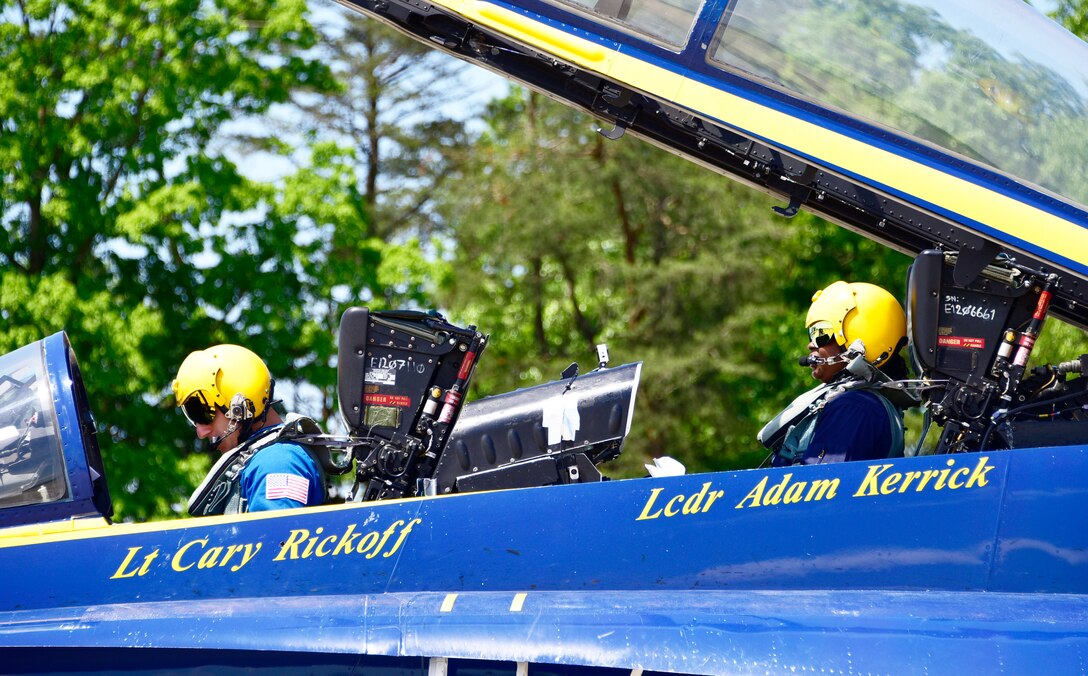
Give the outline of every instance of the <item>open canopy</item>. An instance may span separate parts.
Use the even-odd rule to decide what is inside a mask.
[[[899,0],[891,3],[862,0],[737,0],[710,57],[715,61],[755,76],[803,98],[887,128],[1059,195],[1080,206],[1088,204],[1088,45],[1020,2],[978,2],[970,0]]]
[[[1088,46],[1020,0],[947,0],[516,0],[436,0],[432,3],[342,0],[350,6],[389,21],[409,34],[613,122],[614,128],[603,133],[614,139],[628,131],[784,199],[778,212],[789,217],[802,207],[911,255],[933,248],[959,252],[965,278],[1002,254],[1043,274],[1060,274],[1051,312],[1070,322],[1088,327],[1088,127]]]

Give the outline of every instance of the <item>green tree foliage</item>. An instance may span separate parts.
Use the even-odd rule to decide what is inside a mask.
[[[648,458],[669,453],[696,470],[755,466],[765,455],[754,439],[759,427],[796,395],[813,384],[807,370],[795,366],[807,344],[802,321],[813,292],[838,279],[874,282],[903,297],[910,258],[804,212],[788,222],[771,214],[771,200],[636,140],[606,141],[591,132],[592,122],[586,115],[561,108],[523,90],[494,103],[486,116],[487,128],[446,199],[446,213],[459,246],[448,303],[453,315],[489,330],[494,337],[476,377],[482,394],[554,379],[570,360],[593,364],[593,343],[608,342],[614,361],[645,360],[634,429],[614,475],[637,475]],[[946,46],[951,60],[979,45],[923,12],[905,15],[903,25],[867,25],[873,4],[848,3],[858,16],[822,18],[843,23],[839,30],[878,29],[880,41],[900,44],[892,71],[918,56],[912,37],[920,32]],[[1083,331],[1052,321],[1039,347],[1035,362],[1068,359],[1088,349]],[[904,92],[903,101],[949,84],[936,76],[894,82],[875,79],[868,84]],[[1036,73],[1030,85],[1043,98],[1065,101],[1049,73]],[[918,129],[924,110],[883,110],[917,133],[937,133],[939,128]],[[855,71],[859,62],[876,71],[889,62],[880,55],[843,54]],[[847,79],[800,71],[780,77],[837,85]],[[984,97],[951,108],[1000,114]],[[831,91],[825,95],[862,98],[877,106],[873,92]],[[785,42],[817,48],[818,30]],[[921,416],[908,416],[908,442],[917,441]],[[933,118],[963,139],[967,133],[957,120]],[[807,68],[815,59],[775,62],[775,68]],[[783,31],[803,31],[808,23],[779,22]],[[989,53],[993,68],[1000,70],[1002,58]],[[1018,137],[1002,141],[1018,149],[1022,140]]]
[[[336,416],[335,329],[343,306],[368,298],[371,305],[381,305],[381,299],[391,296],[417,298],[431,268],[421,265],[422,254],[415,240],[392,244],[373,235],[364,198],[358,187],[362,181],[355,152],[330,142],[312,143],[307,163],[272,186],[264,186],[262,225],[253,242],[255,254],[263,257],[259,272],[271,275],[268,285],[249,291],[234,325],[244,329],[248,346],[261,345],[261,352],[280,385],[281,398],[289,389],[293,395],[286,403],[288,409],[309,415],[326,425]],[[273,228],[282,231],[282,238],[268,237]]]
[[[323,13],[325,19],[315,24],[323,37],[319,53],[323,61],[329,64],[341,85],[339,91],[319,97],[295,96],[295,104],[303,112],[302,125],[310,135],[332,138],[353,148],[360,164],[361,193],[365,202],[375,236],[387,239],[408,233],[425,234],[435,229],[431,203],[437,187],[444,179],[451,150],[464,147],[467,141],[461,121],[449,113],[465,98],[459,77],[465,65],[391,28],[353,12]]]
[[[1057,0],[1057,6],[1051,14],[1052,17],[1073,33],[1083,39],[1088,37],[1088,3],[1083,0]]]
[[[448,67],[421,68],[433,59],[427,50],[369,21],[326,43],[311,26],[303,0],[279,0],[252,6],[229,0],[172,3],[0,0],[0,66],[0,210],[5,236],[0,244],[0,349],[7,350],[66,329],[83,366],[119,518],[143,520],[174,514],[212,460],[173,407],[169,384],[184,354],[217,342],[240,342],[265,357],[289,406],[329,423],[335,416],[335,329],[344,306],[364,302],[374,307],[429,304],[426,289],[438,284],[445,268],[428,239],[426,186],[443,176],[437,148],[456,144],[461,126],[437,115],[417,114],[427,78],[448,75]],[[359,117],[344,113],[356,97],[378,113],[357,145]],[[317,125],[272,126],[270,113],[301,108]],[[270,178],[266,164],[282,169]]]
[[[310,401],[299,401],[300,407],[312,406],[314,385],[320,393],[320,411],[309,410],[328,425],[336,426],[335,336],[342,313],[348,306],[364,304],[374,309],[434,306],[432,290],[441,284],[447,269],[441,253],[449,243],[435,237],[434,194],[448,173],[447,165],[468,143],[462,120],[447,113],[455,99],[462,102],[461,117],[468,114],[457,81],[463,65],[391,28],[327,2],[314,1],[314,23],[319,39],[309,54],[327,65],[339,85],[330,91],[294,90],[288,104],[278,106],[235,137],[249,153],[293,143],[307,147],[309,151],[292,153],[301,169],[286,181],[298,214],[316,216],[296,223],[314,247],[303,270],[310,289],[303,310],[311,320],[306,345],[313,345],[312,356],[288,372],[304,386]]]
[[[305,282],[297,273],[310,251],[296,239],[298,209],[283,189],[253,184],[214,146],[217,130],[234,117],[259,114],[301,84],[327,90],[332,84],[327,68],[296,55],[313,44],[303,2],[135,2],[3,0],[0,39],[0,214],[4,235],[0,240],[0,349],[6,350],[66,329],[83,366],[93,410],[98,420],[117,513],[122,519],[164,516],[189,492],[207,464],[168,394],[173,371],[187,352],[217,341],[245,342],[270,357],[273,368],[286,369],[300,349],[297,339],[307,323],[303,310],[291,306]]]
[[[645,361],[635,426],[617,473],[638,473],[644,460],[667,453],[683,459],[693,470],[753,466],[763,459],[754,435],[761,424],[807,384],[807,371],[796,366],[796,356],[806,349],[802,315],[813,291],[855,271],[867,278],[893,277],[900,286],[905,258],[805,215],[790,223],[771,214],[772,201],[709,171],[632,138],[613,143],[592,132],[591,118],[519,90],[490,107],[486,129],[445,201],[458,244],[455,278],[448,301],[452,315],[477,324],[494,335],[477,376],[481,391],[491,393],[554,379],[571,360],[581,361],[584,371],[594,366],[594,344],[608,342],[614,362]]]
[[[753,465],[761,456],[753,437],[761,422],[811,382],[794,361],[806,343],[800,320],[812,291],[838,278],[866,279],[900,289],[907,259],[806,214],[788,222],[769,216],[770,200],[633,139],[610,144],[591,132],[588,118],[519,92],[492,105],[480,143],[469,149],[461,124],[441,111],[449,69],[431,52],[370,21],[333,25],[320,47],[301,0],[243,4],[236,1],[0,0],[0,273],[0,352],[66,329],[83,366],[119,516],[130,520],[168,516],[210,464],[174,407],[168,384],[185,353],[218,341],[242,342],[264,355],[285,391],[317,386],[321,406],[304,411],[327,421],[335,410],[333,328],[346,304],[433,306],[431,289],[444,284],[450,319],[478,324],[494,336],[478,376],[479,393],[492,393],[553,378],[573,358],[590,367],[593,343],[609,342],[615,362],[646,360],[646,369],[624,473],[636,474],[645,458],[668,453],[697,470]],[[291,130],[253,131],[271,107],[289,103],[306,114]],[[299,168],[268,185],[246,177],[269,155],[289,157]],[[263,153],[233,162],[227,134],[259,142]],[[1057,15],[1083,34],[1084,3],[1061,0]],[[1055,350],[1069,350],[1083,333],[1058,334]]]

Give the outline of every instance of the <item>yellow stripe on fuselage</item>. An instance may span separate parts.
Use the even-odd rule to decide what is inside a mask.
[[[479,25],[486,26],[517,41],[661,99],[673,102],[697,114],[722,121],[734,128],[767,140],[780,148],[793,150],[829,167],[835,167],[914,198],[1075,261],[1088,261],[1088,231],[1083,227],[1008,196],[812,123],[682,76],[632,56],[570,34],[529,17],[480,0],[439,0],[435,3]]]
[[[386,509],[402,509],[406,504],[463,498],[472,495],[484,495],[494,491],[480,491],[469,494],[460,493],[392,499],[370,502],[357,502],[291,509],[251,512],[243,514],[212,516],[133,524],[119,524],[111,525],[101,517],[74,519],[0,529],[0,550],[7,548],[65,541],[101,538],[187,529],[196,529],[263,520],[284,519],[331,512],[350,511],[369,512]],[[415,515],[422,507],[409,508],[409,512]]]
[[[461,12],[472,17],[475,22],[499,28],[505,33],[520,36],[523,41],[527,41],[562,59],[581,64],[592,64],[603,72],[608,70],[608,58],[617,53],[598,44],[581,39],[520,14],[492,4],[475,0],[465,0],[461,5]]]
[[[1007,196],[928,166],[692,80],[685,80],[677,102],[686,107],[721,119],[731,125],[771,140],[777,145],[793,149],[898,191],[996,229],[1011,236],[1078,261],[1088,260],[1088,233],[1080,226]]]
[[[96,531],[110,527],[109,522],[101,517],[88,517],[84,518],[76,518],[60,521],[54,521],[0,529],[0,548],[10,543],[41,539],[45,536],[54,536],[69,537],[75,533],[81,533],[89,531]]]

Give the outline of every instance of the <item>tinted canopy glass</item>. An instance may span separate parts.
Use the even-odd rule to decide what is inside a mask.
[[[0,508],[70,499],[70,493],[55,414],[45,372],[41,343],[35,343],[0,357]]]
[[[561,0],[562,2],[576,6],[631,30],[676,47],[682,46],[686,41],[702,4],[702,0]]]
[[[714,61],[759,77],[816,102],[896,130],[1021,179],[1083,205],[1088,202],[1088,45],[1018,0],[737,0],[711,52]]]

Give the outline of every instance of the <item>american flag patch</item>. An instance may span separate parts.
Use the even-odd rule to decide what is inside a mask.
[[[305,505],[308,501],[309,482],[306,478],[293,474],[277,473],[268,475],[266,479],[266,500],[274,500],[284,498],[292,499]]]

